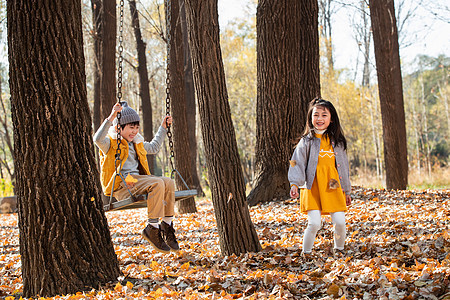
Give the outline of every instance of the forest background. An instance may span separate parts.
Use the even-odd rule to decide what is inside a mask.
[[[450,128],[449,103],[448,97],[450,92],[448,84],[450,60],[448,49],[449,40],[445,33],[450,25],[450,10],[445,1],[405,0],[396,2],[396,8],[403,75],[403,86],[408,146],[409,186],[417,188],[437,188],[450,186],[449,149],[448,139]],[[365,1],[342,1],[322,0],[320,4],[319,24],[321,65],[321,81],[322,97],[333,102],[337,108],[344,130],[349,141],[348,153],[351,166],[352,185],[379,187],[384,187],[383,141],[374,56],[371,37],[369,9]],[[221,24],[221,44],[230,104],[242,166],[247,186],[251,188],[254,177],[256,130],[256,0],[240,1],[238,7],[234,1],[219,1],[219,16]],[[163,2],[155,0],[137,1],[143,39],[147,43],[146,53],[155,133],[165,110],[166,44],[163,37],[165,27]],[[12,153],[13,145],[10,97],[9,93],[6,30],[6,1],[2,0],[0,6],[0,78],[1,82],[0,131],[0,197],[13,194],[13,177],[14,171]],[[124,68],[123,97],[131,107],[140,108],[139,81],[137,70],[137,56],[130,14],[127,4],[125,6],[123,42],[124,46]],[[83,0],[83,24],[88,98],[93,107],[93,69],[94,58],[92,12],[91,1]],[[198,169],[203,181],[202,185],[207,185],[206,164],[199,126],[197,126],[198,152]],[[157,174],[168,172],[168,144],[156,158]],[[443,40],[423,47],[427,37]],[[343,31],[350,32],[349,39],[342,39]]]

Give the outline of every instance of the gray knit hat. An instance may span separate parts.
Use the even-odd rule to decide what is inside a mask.
[[[136,111],[130,107],[128,106],[127,102],[123,101],[121,102],[120,102],[122,106],[120,122],[121,125],[124,125],[130,123],[136,122],[140,122],[140,118]],[[113,122],[114,125],[117,125],[117,118],[115,118]]]

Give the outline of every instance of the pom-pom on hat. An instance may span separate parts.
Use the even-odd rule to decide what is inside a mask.
[[[121,101],[122,109],[120,113],[121,113],[120,124],[123,125],[130,123],[136,122],[140,122],[140,118],[138,114],[135,110],[128,106],[127,102],[123,101]],[[117,125],[117,118],[115,118],[113,122],[114,125]]]

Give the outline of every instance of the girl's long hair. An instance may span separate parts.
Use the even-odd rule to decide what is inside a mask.
[[[329,125],[324,134],[327,137],[333,142],[336,146],[341,145],[347,150],[347,142],[340,124],[339,118],[336,110],[332,103],[329,101],[316,97],[309,103],[309,107],[307,115],[307,119],[304,134],[303,132],[303,137],[310,136],[314,136],[314,127],[312,123],[312,112],[315,107],[320,107],[328,109],[331,115],[331,121]]]

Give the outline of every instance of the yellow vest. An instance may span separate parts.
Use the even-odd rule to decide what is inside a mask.
[[[110,137],[110,141],[111,145],[107,153],[105,154],[101,151],[99,151],[100,156],[101,174],[101,182],[103,191],[106,196],[110,196],[115,173],[115,157],[117,146],[117,140]],[[138,166],[139,174],[144,175],[149,175],[151,174],[148,166],[147,155],[143,142],[139,143],[134,143],[135,149],[139,163]],[[120,157],[121,161],[121,168],[128,157],[129,153],[129,149],[128,142],[124,139],[122,139],[120,145],[121,153]],[[122,182],[121,178],[117,175],[114,186],[114,192],[120,187],[120,183]]]

